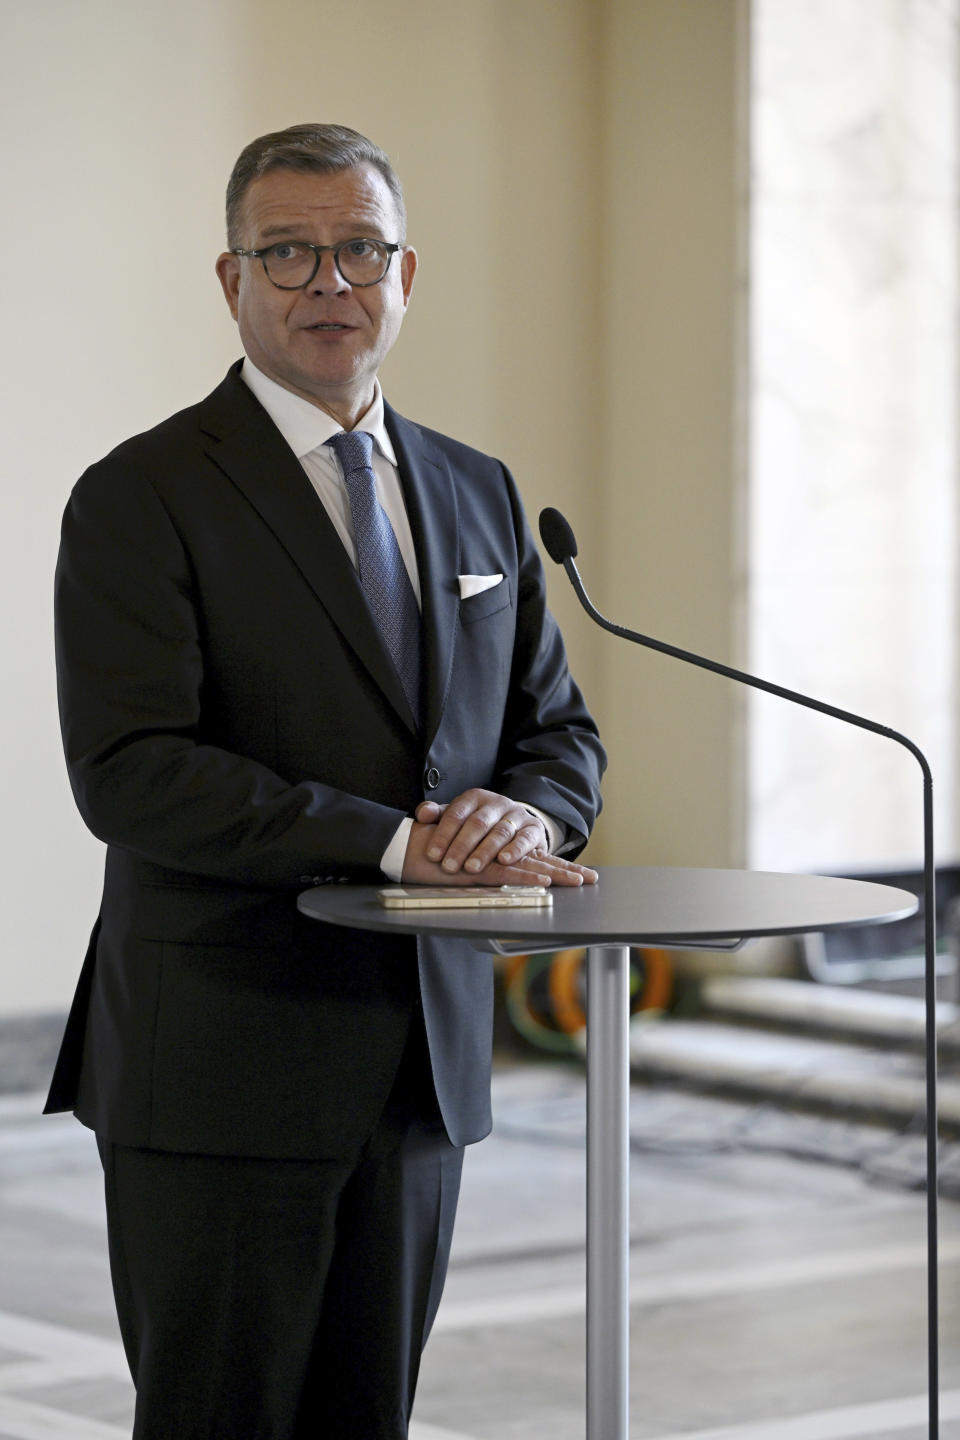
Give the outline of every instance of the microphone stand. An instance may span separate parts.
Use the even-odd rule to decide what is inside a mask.
[[[923,885],[925,948],[924,979],[925,1017],[927,1282],[928,1327],[928,1440],[939,1440],[938,1225],[938,1143],[936,999],[936,909],[932,774],[928,761],[917,745],[902,733],[864,717],[609,621],[591,602],[574,561],[578,549],[571,528],[559,511],[549,508],[540,513],[540,534],[551,558],[563,566],[584,610],[602,629],[631,642],[893,740],[909,751],[918,762],[923,776],[924,881]]]

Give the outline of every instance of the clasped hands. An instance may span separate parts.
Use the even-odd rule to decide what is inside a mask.
[[[445,805],[427,799],[417,806],[402,870],[404,884],[552,885],[578,886],[597,882],[596,870],[549,854],[547,837],[542,821],[520,804],[498,793],[473,787]]]

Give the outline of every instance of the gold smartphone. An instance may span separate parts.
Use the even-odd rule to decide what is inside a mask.
[[[379,903],[386,908],[409,909],[466,908],[541,908],[552,906],[552,893],[544,886],[505,886],[498,887],[481,886],[419,887],[386,887],[378,892]]]

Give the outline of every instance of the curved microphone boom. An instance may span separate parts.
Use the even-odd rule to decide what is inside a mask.
[[[920,765],[924,783],[924,903],[925,959],[924,973],[925,1019],[927,1244],[929,1440],[937,1440],[939,1432],[937,1215],[938,1163],[936,993],[936,928],[932,774],[924,753],[907,736],[872,720],[611,622],[596,609],[586,591],[574,560],[578,551],[573,529],[559,510],[549,507],[541,511],[539,525],[541,538],[549,557],[564,568],[585,611],[601,628],[619,637],[748,686],[888,738],[907,748]]]

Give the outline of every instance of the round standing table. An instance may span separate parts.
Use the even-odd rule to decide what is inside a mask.
[[[629,1411],[629,946],[732,949],[755,937],[841,929],[905,918],[918,908],[915,895],[885,885],[817,876],[711,869],[604,867],[598,885],[579,888],[555,887],[550,909],[385,910],[377,900],[382,885],[317,887],[298,896],[298,908],[320,922],[377,931],[463,937],[475,941],[478,949],[505,954],[587,947],[587,1440],[627,1440]]]

